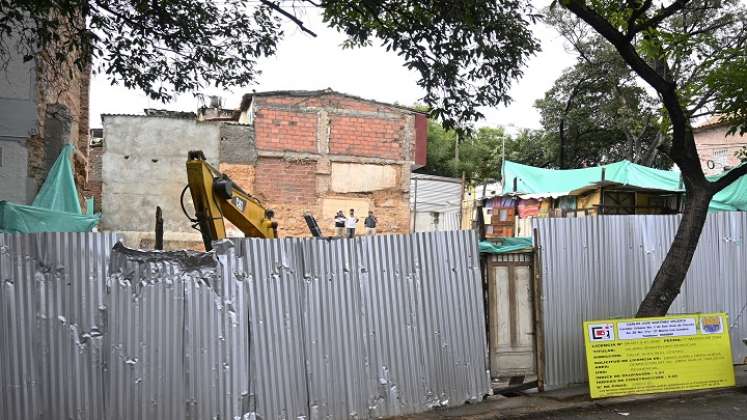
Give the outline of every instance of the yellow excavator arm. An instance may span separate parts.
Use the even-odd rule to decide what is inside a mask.
[[[244,233],[246,237],[269,238],[277,238],[277,223],[272,221],[273,212],[263,206],[261,202],[244,191],[227,176],[208,164],[202,151],[189,151],[186,166],[187,170],[188,184],[193,200],[195,211],[195,220],[200,229],[206,250],[212,249],[212,241],[226,238],[224,219],[228,220]]]

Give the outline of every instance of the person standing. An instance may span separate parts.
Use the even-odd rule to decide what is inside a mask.
[[[368,215],[364,221],[364,225],[366,230],[366,235],[375,235],[376,233],[377,219],[374,214],[373,211],[369,211]]]
[[[349,215],[346,220],[345,225],[346,230],[347,228],[347,233],[349,238],[354,238],[355,234],[356,227],[358,220],[354,213],[354,209],[350,209]]]
[[[337,214],[336,214],[334,219],[335,229],[335,237],[344,237],[346,233],[346,228],[345,230],[346,222],[346,218],[342,210],[338,210]]]

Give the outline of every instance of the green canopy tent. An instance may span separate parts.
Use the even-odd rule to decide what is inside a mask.
[[[568,195],[605,185],[618,185],[677,193],[685,192],[679,172],[655,169],[625,161],[590,168],[563,170],[545,169],[524,165],[509,161],[505,161],[502,168],[503,180],[503,194],[542,194],[556,196]],[[747,211],[747,177],[742,177],[714,196],[710,205],[710,211]],[[708,177],[712,181],[720,178],[723,174]]]
[[[0,200],[0,232],[9,233],[55,232],[82,232],[91,231],[100,220],[100,215],[82,214],[73,175],[71,160],[73,149],[73,145],[65,145],[50,171],[41,189],[33,201],[31,205],[23,205]]]

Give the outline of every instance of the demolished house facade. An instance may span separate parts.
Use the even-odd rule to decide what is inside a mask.
[[[163,209],[166,247],[199,246],[200,234],[192,229],[180,206],[180,195],[186,183],[185,161],[189,150],[202,150],[210,163],[229,176],[244,190],[260,199],[265,206],[274,210],[280,236],[310,236],[303,212],[314,214],[325,236],[334,234],[332,220],[337,210],[355,209],[360,229],[369,210],[378,216],[380,233],[406,233],[410,231],[410,172],[425,163],[426,131],[426,115],[413,109],[364,99],[328,90],[316,91],[284,91],[246,94],[238,110],[203,109],[197,114],[147,110],[145,115],[103,115],[104,139],[100,154],[100,188],[103,229],[122,231],[135,246],[151,246],[153,239],[154,212],[157,205]],[[190,201],[189,193],[185,193],[185,202]],[[191,205],[187,202],[186,209],[191,213]],[[242,236],[236,229],[232,235]]]

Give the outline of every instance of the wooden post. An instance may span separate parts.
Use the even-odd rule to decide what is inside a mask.
[[[158,205],[156,210],[155,235],[155,250],[163,250],[163,234],[164,236],[163,226],[162,209]]]

